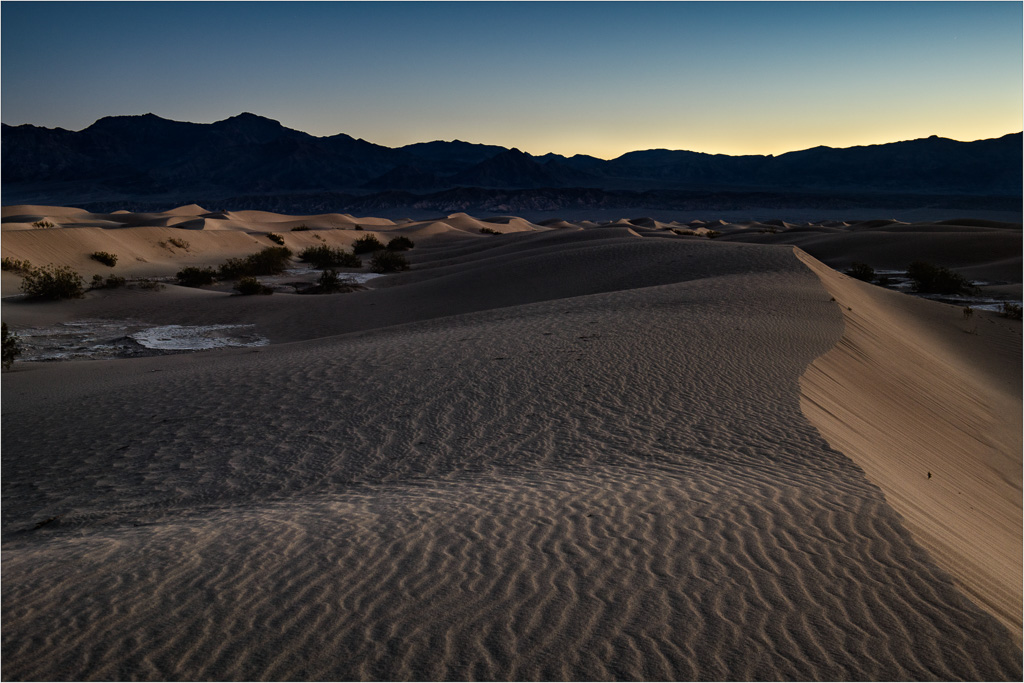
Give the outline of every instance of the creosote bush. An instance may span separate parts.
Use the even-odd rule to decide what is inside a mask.
[[[375,235],[365,235],[354,241],[352,245],[352,249],[354,254],[368,253],[384,249],[385,245],[380,242]]]
[[[47,220],[41,220],[31,223],[34,227],[42,229],[49,228],[53,228],[54,224]]]
[[[92,259],[110,267],[114,267],[116,264],[118,259],[117,255],[109,252],[102,251],[98,251],[89,255]]]
[[[18,337],[9,331],[6,322],[2,322],[0,326],[2,329],[2,365],[3,369],[9,369],[17,356],[21,355],[21,348]]]
[[[25,273],[21,288],[31,299],[56,300],[74,298],[81,298],[83,294],[84,280],[77,272],[66,266],[47,265]]]
[[[414,248],[414,242],[405,236],[399,236],[390,240],[386,246],[387,251],[402,251]]]
[[[976,288],[964,277],[946,268],[922,261],[915,261],[908,266],[907,275],[913,282],[915,291],[921,293],[950,294],[964,294],[976,292]]]
[[[853,262],[850,267],[846,272],[847,275],[856,279],[868,282],[873,282],[876,276],[874,269],[867,264],[860,262]]]
[[[294,227],[290,230],[294,232],[308,231],[311,229],[310,228],[304,225],[300,225],[295,227]]]
[[[479,230],[480,233],[485,234],[494,235],[498,235],[503,234],[496,230],[486,227],[481,227]]]
[[[199,287],[212,284],[214,281],[216,273],[213,268],[208,267],[204,268],[189,266],[179,271],[176,275],[179,284],[183,286],[192,287]]]
[[[219,267],[220,276],[226,279],[235,279],[246,276],[256,276],[275,275],[284,271],[292,255],[291,250],[286,247],[268,247],[256,253],[244,258],[231,258]]]
[[[284,245],[284,238],[280,235],[276,233],[267,233],[267,238],[271,241],[279,245]]]
[[[302,261],[311,263],[315,268],[322,269],[336,267],[348,267],[357,268],[362,266],[362,261],[353,253],[348,252],[342,248],[333,248],[326,245],[309,247],[300,252],[299,257]]]
[[[398,252],[386,251],[379,251],[373,255],[370,267],[371,271],[377,273],[384,273],[408,270],[409,266],[408,262],[404,256]]]
[[[261,283],[254,277],[246,276],[239,279],[239,281],[234,285],[234,289],[238,291],[241,295],[269,295],[273,294],[273,289]]]
[[[721,236],[723,234],[719,231],[713,230],[708,230],[705,234],[708,239],[714,239]]]

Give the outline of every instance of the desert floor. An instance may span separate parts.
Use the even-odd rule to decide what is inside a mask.
[[[991,309],[1021,298],[1021,225],[989,221],[667,222],[645,218],[596,223],[451,216],[428,221],[207,211],[194,205],[159,214],[88,214],[72,208],[17,206],[3,208],[3,257],[128,278],[128,288],[91,290],[81,299],[44,303],[23,301],[16,272],[3,271],[3,319],[27,348],[2,381],[2,675],[5,680],[185,679],[192,680],[608,680],[612,679],[1021,680],[1022,326]],[[321,244],[346,247],[363,235],[411,238],[410,271],[369,279],[354,293],[303,296],[292,284],[318,275],[296,259],[290,272],[263,280],[277,289],[273,296],[235,296],[228,282],[200,289],[177,286],[172,276],[185,265],[209,266],[271,246],[272,232],[294,251]],[[917,258],[939,263],[983,284],[976,300],[931,301],[841,275],[854,260],[895,272]],[[98,249],[119,255],[112,270],[88,258]],[[139,288],[140,278],[163,282],[162,290]]]

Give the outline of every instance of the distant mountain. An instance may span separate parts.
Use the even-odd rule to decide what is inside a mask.
[[[537,157],[515,149],[457,141],[436,141],[391,148],[341,134],[318,138],[255,114],[245,113],[209,125],[172,121],[153,115],[104,117],[82,131],[3,125],[0,164],[3,203],[74,205],[106,203],[170,205],[197,197],[213,202],[227,198],[273,196],[308,197],[311,205],[328,197],[376,195],[407,198],[477,187],[486,193],[551,190],[552,196],[573,197],[572,202],[599,201],[602,192],[622,198],[630,192],[666,197],[675,192],[904,194],[1012,197],[1022,194],[1022,135],[1017,133],[990,140],[962,142],[935,137],[904,142],[839,149],[820,147],[774,156],[732,156],[663,149],[631,152],[609,161],[583,155],[566,157],[552,153]]]

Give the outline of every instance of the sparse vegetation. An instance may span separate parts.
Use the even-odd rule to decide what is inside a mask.
[[[913,282],[915,291],[919,293],[950,294],[967,294],[975,292],[976,288],[964,277],[946,268],[922,261],[915,261],[908,266],[907,275]]]
[[[193,266],[189,266],[179,271],[176,275],[179,284],[183,286],[192,287],[198,287],[213,284],[216,273],[211,267],[201,268]]]
[[[234,285],[234,289],[238,291],[241,295],[269,295],[273,294],[273,289],[261,283],[254,277],[249,276],[245,276],[240,278],[238,282]]]
[[[12,259],[8,257],[4,257],[2,260],[2,270],[7,271],[11,271],[20,274],[24,274],[32,270],[33,266],[29,261],[25,260]]]
[[[498,235],[503,234],[496,230],[486,227],[480,227],[479,232],[483,234]]]
[[[292,233],[293,232],[297,232],[308,231],[311,229],[310,228],[304,225],[301,225],[291,228]]]
[[[276,233],[267,233],[267,238],[271,241],[279,245],[284,245],[284,238],[280,235]]]
[[[370,268],[372,272],[379,273],[384,273],[408,270],[409,266],[408,262],[404,256],[398,252],[388,251],[379,251],[372,257]]]
[[[722,235],[721,231],[711,230],[710,229],[706,231],[705,236],[709,239],[714,239]]]
[[[412,249],[414,246],[414,242],[405,236],[399,236],[390,240],[386,246],[387,251],[402,251]]]
[[[123,277],[112,274],[105,279],[100,274],[95,274],[92,278],[90,289],[115,289],[125,286],[127,280]]]
[[[66,266],[47,265],[42,267],[32,269],[25,273],[21,288],[31,299],[58,300],[72,298],[80,298],[83,294],[84,280],[77,272]]]
[[[299,257],[302,261],[311,263],[316,268],[321,269],[337,267],[346,267],[357,268],[362,266],[362,261],[353,253],[348,252],[342,248],[334,248],[324,245],[313,247],[309,247],[300,252]]]
[[[89,257],[107,266],[112,267],[116,266],[118,259],[118,255],[108,252],[102,251],[98,251],[92,253]]]
[[[284,271],[292,255],[291,250],[285,247],[268,247],[256,253],[244,258],[231,258],[219,267],[220,276],[226,279],[235,279],[247,276],[256,276],[275,275]]]
[[[845,271],[847,275],[856,279],[870,283],[875,280],[876,274],[873,268],[867,264],[860,262],[853,262],[850,268]]]
[[[1011,319],[1022,320],[1022,306],[1020,305],[1009,302],[1005,302],[1001,305],[1000,312],[1000,316]]]
[[[54,224],[47,220],[41,220],[31,223],[35,228],[44,229],[49,228],[53,228]]]
[[[686,229],[680,229],[674,228],[670,230],[677,235],[686,236],[693,236],[697,234],[694,230]]]
[[[137,288],[148,291],[160,291],[164,289],[164,285],[156,281],[148,279],[140,279],[134,284]]]
[[[172,245],[179,248],[187,250],[190,246],[189,242],[185,240],[177,238],[170,238],[166,241]]]
[[[9,369],[17,356],[21,355],[21,348],[19,338],[14,334],[9,332],[6,322],[2,322],[0,326],[2,329],[2,365],[3,369]]]
[[[352,247],[353,253],[357,254],[373,252],[384,249],[385,245],[380,242],[375,235],[366,235],[359,238],[353,242]]]

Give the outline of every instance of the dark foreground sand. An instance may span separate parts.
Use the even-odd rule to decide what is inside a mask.
[[[133,317],[155,324],[252,323],[271,345],[119,360],[18,364],[3,376],[3,679],[559,679],[982,679],[1021,679],[1021,324],[980,310],[967,330],[958,308],[851,282],[768,231],[741,244],[745,226],[721,227],[723,239],[675,235],[665,223],[534,227],[522,220],[482,223],[467,216],[400,225],[341,216],[290,218],[252,212],[202,219],[197,208],[140,218],[136,228],[47,207],[5,208],[4,256],[78,265],[109,236],[130,275],[168,275],[185,263],[212,263],[265,246],[274,221],[294,249],[316,237],[342,245],[369,231],[413,236],[413,271],[373,281],[371,289],[345,295],[247,297],[169,286],[161,292],[113,290],[54,305],[4,301],[3,317],[14,329],[71,320]],[[1020,227],[993,227],[1016,250],[968,254],[975,269],[1016,258],[1018,278],[997,287],[1019,289]],[[892,360],[920,380],[879,415]],[[190,252],[158,246],[174,234],[186,234]],[[26,227],[43,216],[70,225],[40,231]],[[481,236],[481,225],[516,235]],[[5,295],[18,282],[4,272]],[[299,222],[319,229],[291,233]]]

